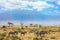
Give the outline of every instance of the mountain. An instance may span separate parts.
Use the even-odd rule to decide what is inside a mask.
[[[58,15],[46,15],[39,12],[35,10],[25,10],[17,9],[15,10],[10,10],[0,13],[0,20],[16,20],[29,21],[44,21],[51,20],[49,21],[56,20],[60,20],[60,16]]]

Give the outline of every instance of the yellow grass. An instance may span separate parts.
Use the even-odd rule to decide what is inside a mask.
[[[43,37],[43,40],[47,39],[48,40],[60,40],[60,27],[50,27],[46,26],[38,27],[28,27],[30,26],[26,27],[22,27],[25,29],[21,29],[21,26],[17,26],[9,27],[5,26],[7,27],[5,28],[0,27],[0,34],[7,33],[6,34],[6,35],[7,36],[3,37],[0,35],[0,40],[2,38],[6,38],[8,37],[8,33],[11,31],[21,31],[19,30],[24,31],[28,32],[24,35],[21,35],[19,32],[18,35],[14,35],[23,40],[33,40],[33,38],[37,38],[36,37],[38,38],[42,38],[39,36],[37,37],[35,33],[31,31],[34,29],[37,29],[39,31],[43,31],[41,30],[46,31],[49,33],[44,36],[46,37]],[[13,40],[9,38],[8,38],[9,40]],[[4,40],[6,39],[2,39]],[[18,40],[17,38],[16,40]],[[4,30],[5,30],[5,31],[4,32]],[[10,37],[10,36],[9,35],[9,37]]]

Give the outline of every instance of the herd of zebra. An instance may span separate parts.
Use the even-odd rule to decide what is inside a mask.
[[[40,35],[41,36],[47,34],[47,32],[43,31],[39,32],[35,32],[35,33],[38,37]],[[10,34],[15,35],[19,33],[16,31],[12,32],[9,32],[8,35],[12,35]],[[23,35],[24,35],[28,32],[19,32]]]
[[[36,30],[34,30],[35,32],[34,33],[38,36],[43,36],[41,35],[46,36],[44,35],[49,33],[46,31],[40,31],[40,32]],[[11,31],[7,34],[10,36],[11,35],[18,35],[19,32],[17,31]],[[27,32],[25,31],[20,31],[20,34],[23,35],[27,34]],[[2,26],[3,29],[7,27],[6,26]]]
[[[21,32],[15,31],[12,31],[8,32],[9,37],[11,35],[18,35],[19,32],[21,35],[21,36],[27,34],[27,32],[25,31],[19,31]],[[34,30],[35,32],[34,33],[38,36],[46,36],[44,35],[49,33],[46,31],[40,31]],[[12,23],[8,22],[9,26],[14,24],[12,24]],[[6,26],[2,26],[3,29],[7,27]],[[32,25],[31,23],[30,25]]]

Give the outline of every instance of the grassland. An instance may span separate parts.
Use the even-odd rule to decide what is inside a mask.
[[[1,26],[0,29],[0,40],[60,40],[60,27],[54,26],[40,26],[42,27],[37,26],[37,27],[26,26],[20,27],[22,26],[14,26],[10,27],[6,26],[5,27]],[[45,31],[49,33],[47,34],[45,34],[44,37],[39,36],[41,35],[37,36],[35,33],[36,31],[40,32],[41,31]],[[10,34],[9,36],[9,32],[14,32],[15,31],[19,34]],[[20,33],[22,32],[26,32],[24,35]]]

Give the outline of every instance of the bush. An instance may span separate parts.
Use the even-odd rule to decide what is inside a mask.
[[[43,40],[42,36],[40,39],[39,37],[39,40]]]
[[[3,40],[10,40],[8,38],[4,38]]]
[[[41,38],[35,38],[32,40],[43,40],[42,36]]]
[[[5,37],[6,35],[6,33],[2,33],[1,35],[0,33],[0,36]]]
[[[19,38],[16,36],[11,36],[10,38],[13,40],[17,40]]]
[[[21,27],[21,29],[24,29],[24,27]]]
[[[51,37],[51,39],[55,39],[57,37]]]
[[[47,40],[49,39],[44,39]]]
[[[0,38],[0,40],[3,40],[5,38]]]
[[[38,38],[34,38],[33,40],[40,40]]]

